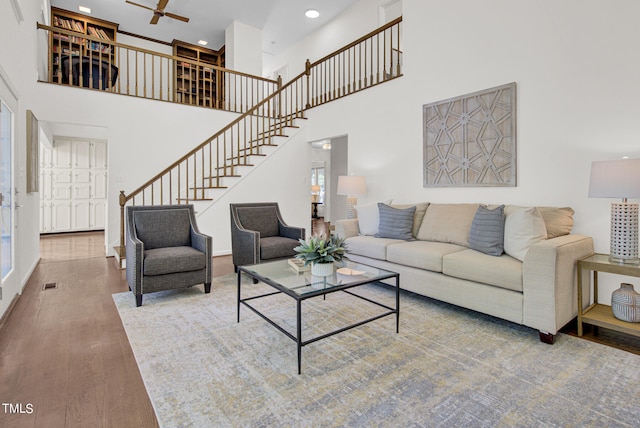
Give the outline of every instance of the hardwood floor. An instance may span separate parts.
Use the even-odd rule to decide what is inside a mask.
[[[0,401],[13,405],[13,414],[8,406],[0,406],[0,427],[156,427],[158,424],[125,332],[111,296],[115,293],[128,291],[124,270],[118,270],[114,259],[104,257],[104,235],[100,232],[42,236],[41,241],[41,259],[12,312],[6,319],[0,335]],[[214,258],[214,276],[221,276],[234,271],[231,256]],[[44,284],[55,283],[57,288],[43,290]]]
[[[124,271],[117,268],[115,260],[104,256],[104,237],[102,233],[80,233],[44,236],[41,240],[41,260],[0,331],[0,402],[8,404],[0,407],[0,427],[156,427],[158,424],[125,332],[111,296],[115,293],[128,291]],[[640,344],[636,338],[588,329],[584,338],[640,354]],[[213,276],[222,276],[233,272],[232,256],[214,257]],[[313,233],[320,233],[327,225],[322,220],[314,222]],[[43,290],[44,284],[55,283],[57,288]],[[571,324],[564,331],[572,335]],[[9,404],[13,405],[14,412],[10,411]]]

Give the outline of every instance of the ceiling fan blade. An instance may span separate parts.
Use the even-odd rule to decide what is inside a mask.
[[[170,0],[159,0],[158,2],[157,9],[162,10],[164,10],[167,5],[169,1]]]
[[[165,12],[165,16],[175,19],[185,22],[189,23],[190,18],[189,18],[171,13],[167,12]]]
[[[154,15],[149,23],[154,25],[157,24],[160,17],[159,15]]]
[[[126,0],[126,4],[127,3],[153,11],[154,9],[150,7],[140,4],[127,0]]]

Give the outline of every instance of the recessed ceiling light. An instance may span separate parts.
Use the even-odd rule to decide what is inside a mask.
[[[315,19],[315,18],[319,17],[320,13],[316,10],[314,9],[310,9],[305,12],[305,16],[309,18]]]
[[[79,11],[90,14],[91,13],[91,9],[88,7],[84,6],[80,6],[78,7]]]
[[[203,46],[207,45],[208,43],[207,41],[203,40],[199,40],[197,43]]]

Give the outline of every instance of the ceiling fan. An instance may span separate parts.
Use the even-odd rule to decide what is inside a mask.
[[[165,12],[164,10],[170,0],[159,0],[157,5],[155,9],[150,7],[127,0],[126,0],[126,4],[127,3],[140,7],[153,11],[153,16],[149,24],[157,24],[159,18],[165,16],[185,22],[189,22],[189,18],[174,14],[169,12]]]

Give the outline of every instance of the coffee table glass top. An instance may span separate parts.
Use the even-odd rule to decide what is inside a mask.
[[[241,270],[245,271],[257,278],[265,281],[275,286],[279,286],[288,291],[298,296],[303,296],[350,286],[361,283],[367,283],[397,276],[396,273],[349,261],[334,263],[334,273],[326,277],[313,276],[310,270],[303,272],[298,272],[290,265],[287,259],[253,265],[242,266]]]

